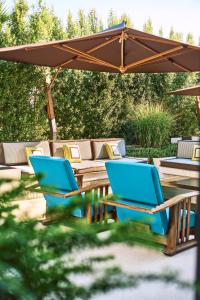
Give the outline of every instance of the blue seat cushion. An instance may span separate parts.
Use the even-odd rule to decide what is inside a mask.
[[[150,228],[152,232],[160,235],[167,235],[168,225],[165,229],[162,224],[163,224],[162,219],[166,217],[167,215],[167,222],[169,225],[169,209],[167,209],[161,212],[151,215],[147,213],[131,210],[126,208],[116,207],[117,215],[119,220],[124,222],[133,221],[150,225]],[[123,200],[118,200],[117,202],[124,204],[131,205],[131,204],[135,206],[151,209],[153,208],[153,206],[145,204],[137,203],[131,201]],[[195,214],[192,210],[190,213],[190,227],[194,227],[195,225]],[[182,214],[182,209],[181,211],[181,216]],[[181,226],[179,227],[182,227],[182,223]]]
[[[46,199],[48,208],[52,208],[59,205],[62,206],[69,206],[71,202],[77,199],[77,197],[61,198],[49,195],[46,195],[45,198]],[[76,208],[72,213],[72,215],[76,217],[83,218],[85,215],[85,204],[84,206],[85,193],[81,193],[82,200],[82,204],[81,206]],[[91,212],[91,216],[93,217],[95,213],[94,204],[94,199],[91,199],[91,205],[92,203]],[[114,207],[112,206],[108,206],[108,213],[111,213],[114,209]],[[98,210],[97,213],[98,215],[100,212],[100,205],[98,204],[96,204]],[[64,192],[59,191],[59,193],[63,193],[64,195]]]

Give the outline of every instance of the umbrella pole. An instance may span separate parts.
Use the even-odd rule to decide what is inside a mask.
[[[49,122],[50,130],[50,139],[55,141],[57,138],[57,129],[55,117],[53,105],[52,95],[51,88],[51,84],[49,84],[46,80],[45,85],[46,98],[47,108],[47,113]]]
[[[200,126],[200,96],[197,96],[196,99],[196,112],[199,128]]]
[[[59,73],[61,72],[62,68],[63,67],[58,67],[56,72],[52,79],[50,81],[49,77],[46,78],[45,85],[46,101],[47,109],[47,113],[49,122],[50,130],[50,139],[54,141],[57,139],[57,128],[55,116],[54,111],[52,95],[52,87]]]
[[[198,203],[197,206],[198,206],[197,210],[196,227],[197,243],[198,243],[197,252],[197,260],[196,279],[196,283],[197,287],[196,291],[195,300],[200,300],[200,216],[200,196],[198,196],[197,203]]]

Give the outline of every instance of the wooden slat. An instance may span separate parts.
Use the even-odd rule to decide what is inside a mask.
[[[85,217],[88,223],[91,223],[92,221],[92,206],[90,203],[88,206],[88,203],[85,209]],[[86,199],[90,197],[91,196],[91,192],[87,191],[85,195]]]
[[[177,244],[179,243],[181,228],[181,203],[178,203],[177,206]]]
[[[183,201],[182,214],[182,220],[181,224],[182,223],[181,238],[181,242],[183,243],[185,239],[186,223],[186,200]]]
[[[102,221],[103,220],[104,206],[102,202],[100,204],[100,221]],[[100,187],[100,199],[104,198],[103,197],[103,187]]]
[[[94,206],[94,222],[97,222],[98,218],[98,190],[96,189],[95,188],[93,192]]]
[[[191,205],[191,199],[188,199],[187,204],[187,220],[186,227],[187,225],[186,230],[186,241],[190,240],[189,239],[190,231],[190,219]]]

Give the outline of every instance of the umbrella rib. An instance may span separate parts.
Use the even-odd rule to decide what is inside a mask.
[[[98,63],[96,64],[104,65],[108,67],[113,68],[118,70],[120,69],[116,66],[107,62],[97,58],[80,50],[74,48],[66,45],[61,45],[63,46],[53,46],[56,48],[64,51],[69,52],[73,54],[77,54],[75,55],[80,56],[93,61],[94,62]]]
[[[131,63],[125,67],[125,70],[127,70],[134,67],[138,67],[137,66],[145,64],[147,62],[151,62],[151,61],[164,56],[170,54],[179,50],[183,48],[184,46],[182,45],[180,46],[178,46],[174,48],[166,50],[166,51],[161,52],[149,57],[143,59],[136,62]]]
[[[125,33],[123,29],[121,35],[119,42],[121,43],[121,64],[119,68],[122,74],[123,72],[124,74],[125,68],[124,68],[125,52],[125,40],[127,39],[128,35],[126,34]]]
[[[111,43],[120,38],[120,35],[119,35],[115,37],[114,37],[103,43],[85,52],[88,54],[89,54],[96,51],[97,50],[104,47],[105,46]],[[63,63],[56,66],[54,67],[64,67],[71,62],[75,60],[80,56],[77,55],[72,58],[64,62]]]
[[[143,47],[144,48],[154,53],[158,53],[160,52],[156,50],[151,47],[140,41],[136,38],[135,39],[132,37],[129,39]],[[188,71],[191,72],[191,70],[174,61],[174,59],[166,57],[167,58],[163,57],[165,58],[161,58],[161,60],[164,59],[166,59],[171,62],[171,63],[175,65],[181,69],[188,72]],[[192,50],[190,49],[188,50],[190,51]],[[181,55],[179,54],[181,53],[177,54],[177,55]],[[189,49],[185,49],[187,50]]]
[[[156,63],[160,61],[168,59],[173,61],[170,62],[175,65],[176,65],[183,70],[188,72],[192,72],[192,70],[187,68],[183,66],[178,63],[175,62],[174,59],[165,57],[162,57],[155,60]],[[143,64],[144,65],[151,63],[154,63],[154,61],[150,61]],[[183,53],[178,53],[180,54],[174,55],[177,56]]]

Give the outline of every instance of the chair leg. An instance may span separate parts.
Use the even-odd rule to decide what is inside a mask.
[[[164,252],[164,254],[171,256],[175,254],[176,254],[177,238],[177,207],[176,205],[170,209],[169,224],[169,228],[167,236],[167,243],[163,252]]]

